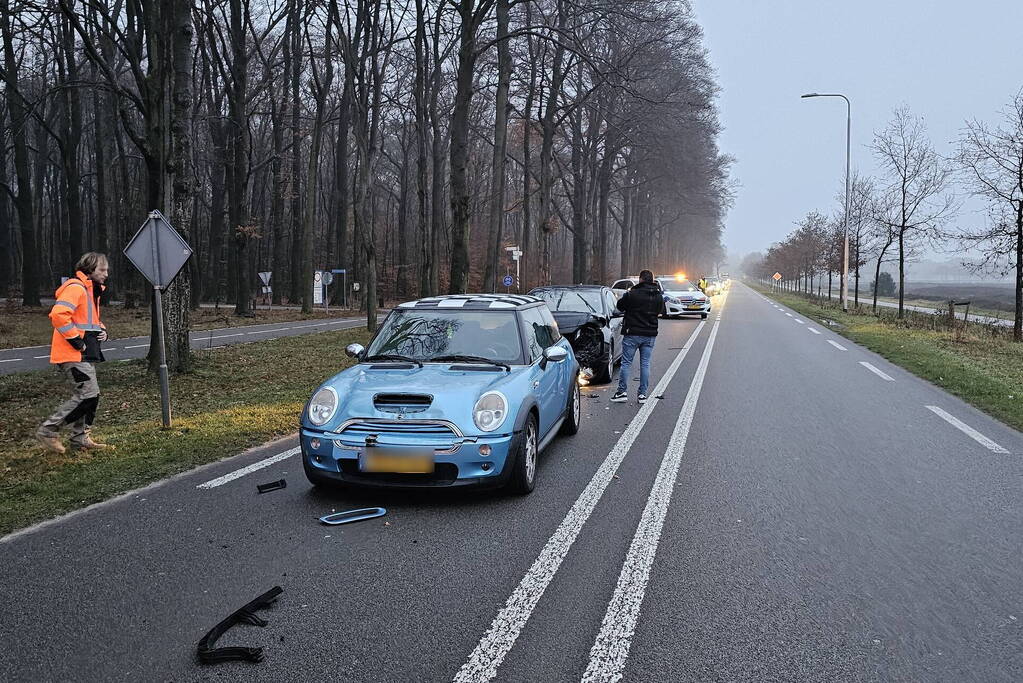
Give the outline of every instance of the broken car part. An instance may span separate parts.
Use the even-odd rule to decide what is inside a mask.
[[[345,511],[333,513],[319,518],[322,523],[329,525],[337,525],[369,519],[382,516],[386,514],[386,509],[378,507],[368,508]]]
[[[276,481],[257,485],[257,489],[260,494],[280,489],[286,488],[286,479],[281,479]]]
[[[265,628],[268,622],[256,615],[255,610],[268,608],[284,590],[280,586],[276,586],[233,613],[210,630],[200,641],[197,647],[197,654],[201,664],[212,664],[230,661],[241,661],[260,662],[263,658],[263,651],[261,647],[233,647],[212,648],[221,635],[240,622]]]

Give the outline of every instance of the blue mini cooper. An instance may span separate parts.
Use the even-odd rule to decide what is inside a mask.
[[[503,486],[519,494],[529,493],[535,486],[538,453],[559,433],[576,434],[580,421],[579,367],[569,343],[561,336],[551,312],[542,300],[529,296],[482,294],[431,297],[401,304],[388,315],[368,348],[353,343],[345,351],[360,362],[326,381],[315,391],[302,414],[300,440],[305,472],[312,484],[408,487]]]

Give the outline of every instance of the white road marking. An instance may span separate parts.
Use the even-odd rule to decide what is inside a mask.
[[[800,324],[805,324],[804,321],[803,321],[799,319],[795,319],[795,323],[796,322]]]
[[[842,351],[847,351],[847,348],[838,343],[834,341],[829,339],[828,342],[830,344],[836,348]]]
[[[301,451],[301,447],[295,447],[288,450],[229,473],[215,479],[200,484],[195,488],[204,489],[210,489],[215,488],[251,473],[270,466],[276,463],[293,456]]]
[[[927,405],[926,407],[944,420],[964,433],[985,447],[993,452],[1008,455],[1009,451],[995,442],[937,406]]]
[[[46,355],[34,356],[33,359],[37,359],[48,358],[49,356],[49,354]]]
[[[0,363],[20,361],[24,359],[18,358],[14,358],[12,359],[6,359],[0,360]]]
[[[482,683],[493,680],[501,663],[513,646],[544,592],[551,582],[572,545],[613,478],[615,473],[646,423],[658,401],[644,403],[632,420],[532,565],[508,599],[474,650],[454,678],[455,683]],[[702,320],[653,390],[654,395],[663,394],[706,323]]]
[[[814,328],[810,327],[806,328],[811,332],[818,335],[821,334],[819,331]]]
[[[883,379],[887,381],[894,382],[894,378],[891,377],[874,366],[868,362],[864,361],[860,361],[859,363],[866,368]]]
[[[621,571],[617,585],[590,653],[590,660],[582,679],[583,683],[592,683],[620,680],[628,658],[640,611],[682,459],[719,326],[715,323],[673,432]]]
[[[249,332],[247,333],[238,333],[225,335],[213,336],[207,337],[207,339],[218,339],[232,337],[243,336],[246,334],[257,334],[261,332]]]
[[[124,349],[144,348],[149,346],[149,344],[142,344],[141,345],[125,346]]]
[[[793,317],[791,313],[786,312],[785,315],[789,317]]]

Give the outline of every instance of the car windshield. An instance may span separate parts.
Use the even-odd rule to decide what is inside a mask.
[[[397,308],[389,315],[368,349],[366,356],[397,355],[424,362],[440,356],[475,356],[510,364],[522,362],[522,352],[516,317],[512,311],[477,311]]]
[[[675,278],[660,278],[659,281],[663,290],[667,292],[696,292],[700,290],[697,287],[687,280],[679,280]]]
[[[534,290],[531,295],[546,301],[551,311],[565,311],[591,313],[601,315],[602,306],[601,299],[601,293],[599,289],[585,289],[554,288]]]

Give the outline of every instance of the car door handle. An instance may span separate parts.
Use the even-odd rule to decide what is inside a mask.
[[[538,388],[540,383],[537,379],[536,381],[534,381],[532,386],[533,386],[534,389]]]

